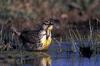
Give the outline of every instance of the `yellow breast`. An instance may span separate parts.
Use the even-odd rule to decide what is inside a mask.
[[[51,37],[48,37],[46,40],[46,36],[43,36],[43,38],[41,40],[42,47],[45,49],[48,49],[49,45],[50,45],[52,40]]]

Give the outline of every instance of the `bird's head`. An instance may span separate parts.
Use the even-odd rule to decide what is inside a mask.
[[[52,30],[54,27],[59,28],[57,24],[59,24],[60,21],[57,19],[55,19],[51,18],[43,22],[43,29],[48,30]]]

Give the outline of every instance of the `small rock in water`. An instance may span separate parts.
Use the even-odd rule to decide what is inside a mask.
[[[80,52],[83,57],[90,58],[93,53],[93,49],[92,51],[90,47],[80,47]]]

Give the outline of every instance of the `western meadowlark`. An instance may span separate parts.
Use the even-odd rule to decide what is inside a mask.
[[[42,24],[38,26],[40,27],[38,27],[34,30],[24,30],[20,33],[18,33],[18,32],[14,30],[19,36],[19,37],[21,40],[23,44],[24,48],[26,48],[28,50],[44,50],[48,49],[48,48],[50,45],[52,40],[52,36],[51,33],[53,29],[54,25],[55,22],[56,24],[59,20],[54,19],[49,19],[49,20],[42,22]]]

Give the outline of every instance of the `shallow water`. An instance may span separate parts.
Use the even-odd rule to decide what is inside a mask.
[[[64,50],[59,49],[59,48],[63,48],[62,47],[56,48],[57,47],[52,45],[47,52],[34,52],[20,51],[22,52],[18,51],[9,52],[1,53],[0,56],[0,66],[99,66],[100,64],[100,57],[99,53],[97,54],[93,54],[90,58],[82,57],[77,50],[77,52],[67,51],[65,51],[65,49],[68,49],[64,46],[63,45]]]

